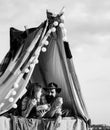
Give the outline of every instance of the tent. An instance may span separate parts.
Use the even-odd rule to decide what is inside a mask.
[[[16,102],[27,92],[27,84],[37,82],[45,86],[50,82],[54,82],[58,84],[62,89],[61,95],[64,100],[64,107],[70,109],[72,113],[70,119],[69,117],[64,120],[62,119],[62,126],[56,129],[63,129],[64,125],[69,124],[69,128],[70,130],[74,127],[77,128],[79,127],[87,130],[87,126],[89,119],[88,113],[82,96],[80,86],[75,70],[72,57],[71,51],[68,43],[66,39],[66,32],[64,26],[64,22],[63,18],[64,12],[61,11],[58,15],[47,11],[47,19],[37,27],[33,28],[26,29],[25,31],[21,31],[16,29],[12,27],[10,29],[10,49],[4,58],[0,66],[0,110],[1,118],[0,116],[1,125],[3,126],[3,130],[5,130],[4,124],[8,124],[7,127],[11,127],[10,124],[10,119],[3,116],[3,114],[13,108],[16,108],[17,106]],[[36,127],[40,130],[43,130],[44,128],[38,128],[39,122],[41,127],[46,123],[45,127],[48,127],[48,129],[53,129],[54,125],[51,124],[53,121],[42,120],[33,119],[34,125],[38,122]],[[11,125],[22,121],[22,125],[30,122],[29,120],[13,116],[11,119],[12,120]],[[15,130],[17,129],[14,126],[13,128]],[[65,126],[65,130],[68,126]],[[48,125],[49,122],[51,125]],[[69,120],[70,124],[68,122]],[[71,123],[71,128],[70,127]]]

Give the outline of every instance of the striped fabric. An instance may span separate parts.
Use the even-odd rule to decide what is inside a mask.
[[[0,76],[2,76],[2,75],[5,71],[7,67],[11,60],[11,56],[12,58],[10,50],[6,55],[2,62],[1,61],[0,68]]]
[[[46,87],[49,82],[54,82],[59,85],[58,86],[62,88],[61,96],[63,97],[64,101],[64,107],[71,110],[71,116],[75,116],[76,118],[80,118],[87,122],[89,118],[84,101],[82,95],[79,82],[77,77],[72,59],[72,55],[69,47],[69,43],[63,40],[63,23],[60,17],[64,14],[62,13],[61,13],[55,16],[51,13],[47,13],[47,20],[42,23],[39,27],[35,28],[31,28],[24,31],[20,31],[13,28],[11,28],[10,34],[11,38],[10,43],[10,50],[9,52],[4,59],[0,68],[0,76],[1,74],[0,81],[0,112],[1,114],[9,110],[13,107],[16,108],[16,103],[18,99],[22,97],[25,92],[27,91],[26,87],[29,81],[32,82],[38,82],[42,85]],[[17,44],[17,49],[16,47]]]

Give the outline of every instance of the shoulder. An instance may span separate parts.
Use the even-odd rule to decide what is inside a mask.
[[[56,101],[60,103],[61,104],[63,104],[63,98],[61,97],[56,97]]]
[[[62,100],[64,99],[60,96],[57,96],[56,99],[58,100]]]

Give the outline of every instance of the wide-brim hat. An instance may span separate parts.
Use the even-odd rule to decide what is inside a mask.
[[[49,83],[47,87],[43,88],[45,91],[49,91],[50,90],[55,89],[57,93],[60,93],[61,92],[61,88],[58,87],[58,85],[52,82],[50,83]]]

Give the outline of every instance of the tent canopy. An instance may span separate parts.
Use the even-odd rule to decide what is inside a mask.
[[[29,81],[32,83],[37,82],[41,84],[42,86],[46,87],[48,83],[53,82],[54,82],[59,85],[58,86],[62,88],[61,96],[63,97],[64,103],[64,107],[70,109],[72,112],[72,116],[83,119],[83,120],[87,121],[89,118],[85,105],[81,92],[81,91],[78,79],[75,70],[74,66],[71,52],[69,47],[69,43],[65,40],[66,33],[65,35],[64,21],[62,19],[63,12],[59,13],[60,14],[55,15],[50,12],[47,11],[47,19],[39,26],[34,28],[26,29],[25,31],[21,31],[14,28],[10,28],[10,49],[4,58],[1,64],[0,69],[0,114],[6,112],[12,108],[17,108],[16,103],[23,95],[27,90],[26,87],[28,85]]]

